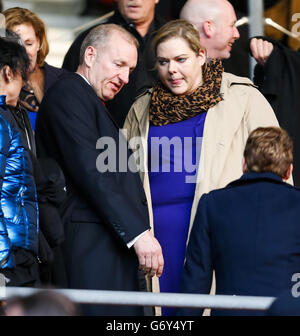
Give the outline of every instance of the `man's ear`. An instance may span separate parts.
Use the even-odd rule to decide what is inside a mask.
[[[282,179],[284,181],[288,180],[292,174],[293,168],[293,164],[291,163],[285,175]]]
[[[243,173],[246,173],[248,170],[248,168],[244,157],[243,156],[242,165],[242,169]]]
[[[84,57],[85,63],[89,68],[90,68],[96,59],[97,55],[97,50],[92,46],[88,46],[85,51]]]
[[[203,22],[203,31],[205,35],[209,38],[211,38],[213,35],[215,27],[214,28],[214,24],[210,19],[209,21],[208,19]]]
[[[9,83],[13,78],[13,74],[9,66],[8,67],[7,65],[3,67],[2,72],[3,77],[6,83]]]

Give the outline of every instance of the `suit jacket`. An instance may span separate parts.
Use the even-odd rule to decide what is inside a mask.
[[[280,177],[271,173],[256,173],[250,172],[245,174],[238,180],[231,183],[224,189],[216,190],[202,196],[200,200],[187,251],[186,261],[182,278],[182,292],[208,294],[210,289],[213,269],[215,270],[216,278],[216,294],[229,295],[276,296],[284,290],[293,287],[292,274],[300,272],[300,229],[299,225],[300,209],[300,190],[282,181]],[[216,310],[211,313],[217,315],[263,315],[265,312]],[[178,314],[189,315],[201,314],[203,310],[191,309],[181,309]]]
[[[64,69],[62,69],[52,66],[45,62],[43,66],[44,72],[44,92],[46,93],[49,88],[53,85],[62,74],[66,73],[68,72]]]
[[[299,278],[298,274],[296,278],[298,283],[294,283],[295,287],[295,293],[289,289],[284,291],[277,296],[270,306],[266,312],[267,317],[268,316],[300,316],[300,309],[299,288]]]
[[[70,288],[78,288],[112,290],[139,290],[138,260],[133,248],[129,249],[126,244],[141,233],[149,228],[149,222],[146,199],[140,179],[137,173],[127,172],[119,172],[119,144],[125,159],[130,155],[125,138],[119,136],[118,130],[105,107],[91,86],[79,75],[74,72],[63,76],[45,95],[38,114],[36,135],[38,156],[53,157],[63,170],[66,180],[68,198],[63,217],[65,225],[65,246],[64,251]],[[101,150],[97,142],[100,137],[108,137],[115,146],[115,154],[111,159],[116,161],[116,172],[98,172],[96,165],[99,161],[100,154],[105,156],[105,145]],[[89,306],[85,313],[97,315],[128,315],[141,313],[141,307],[101,307],[97,309],[93,306]],[[108,155],[114,152],[114,147],[107,150]]]

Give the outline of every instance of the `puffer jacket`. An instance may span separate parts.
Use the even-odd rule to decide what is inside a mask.
[[[5,101],[5,96],[0,96],[0,269],[15,267],[13,249],[16,248],[23,248],[30,251],[37,256],[38,248],[38,206],[32,165],[28,149],[20,133],[17,125],[10,111],[6,108]]]

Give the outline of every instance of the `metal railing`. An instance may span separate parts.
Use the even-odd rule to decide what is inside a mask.
[[[45,290],[54,291],[67,297],[75,303],[112,305],[147,306],[159,306],[178,307],[201,308],[223,309],[240,310],[258,310],[263,311],[268,309],[275,299],[274,297],[242,296],[220,295],[185,294],[171,293],[160,293],[140,292],[118,291],[87,290],[71,289],[42,289],[18,287],[6,287],[2,300],[5,300],[15,296],[27,296]]]

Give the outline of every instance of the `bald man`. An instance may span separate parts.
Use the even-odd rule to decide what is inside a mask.
[[[194,24],[198,29],[202,46],[206,48],[208,57],[213,58],[226,59],[230,57],[233,43],[240,37],[240,35],[235,25],[237,19],[233,6],[226,0],[188,0],[182,9],[179,17],[188,21]]]
[[[210,58],[228,59],[231,55],[232,44],[240,37],[239,32],[235,25],[237,18],[233,7],[229,1],[225,0],[188,0],[182,9],[180,14],[180,18],[185,19],[195,25],[199,32],[202,46],[206,48],[207,54]],[[260,39],[255,38],[251,40],[250,48],[253,56],[260,65],[264,65],[273,50],[273,46],[270,42]]]

